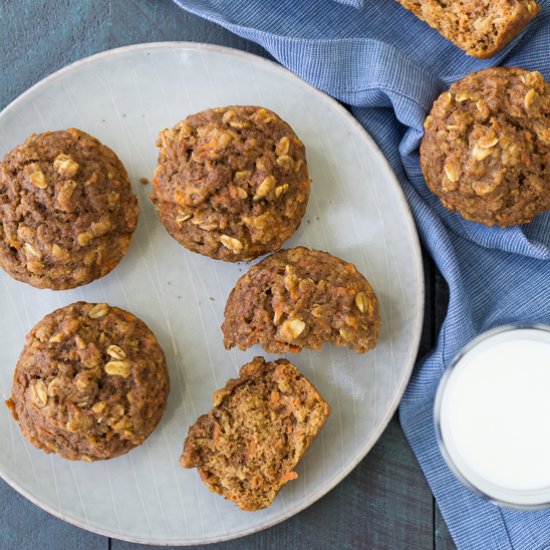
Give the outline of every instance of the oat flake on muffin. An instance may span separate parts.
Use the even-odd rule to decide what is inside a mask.
[[[137,222],[138,212],[137,198],[132,191],[127,173],[122,163],[113,151],[85,132],[73,128],[66,130],[30,135],[25,142],[8,153],[0,164],[0,266],[12,277],[36,287],[58,290],[72,288],[86,284],[107,274],[117,265],[127,251]]]
[[[297,230],[306,209],[310,186],[304,146],[290,126],[271,110],[255,106],[230,106],[222,108],[209,109],[188,117],[173,128],[163,130],[157,144],[160,148],[158,165],[153,177],[154,191],[151,197],[162,222],[172,237],[189,250],[217,259],[228,261],[249,260],[277,249]]]
[[[459,213],[466,219],[490,226],[495,225],[505,227],[529,222],[537,215],[550,209],[550,86],[539,73],[511,67],[495,67],[470,74],[454,84],[436,100],[425,124],[425,133],[420,149],[422,170],[428,187],[438,196],[444,206]]]
[[[337,346],[346,346],[362,354],[376,346],[380,327],[379,303],[371,286],[364,276],[357,271],[356,267],[326,252],[299,247],[279,251],[252,267],[238,280],[227,301],[224,322],[222,326],[225,347],[229,349],[235,346],[243,350],[259,343],[268,353],[298,352],[305,348],[319,351],[326,341]]]
[[[34,445],[48,453],[56,453],[67,459],[90,461],[112,458],[126,453],[143,442],[157,426],[165,409],[169,390],[169,378],[164,354],[154,335],[146,325],[131,313],[104,303],[96,304],[77,302],[46,315],[29,333],[15,370],[11,398],[6,402],[25,437]]]

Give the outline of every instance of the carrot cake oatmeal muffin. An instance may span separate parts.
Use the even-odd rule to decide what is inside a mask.
[[[25,437],[34,445],[48,453],[57,453],[65,459],[91,461],[113,458],[124,454],[144,442],[159,422],[166,406],[169,389],[169,381],[165,357],[154,335],[144,323],[129,312],[103,303],[96,304],[77,302],[46,315],[29,333],[15,370],[11,398],[6,402]]]
[[[151,197],[162,222],[172,237],[189,250],[217,259],[228,261],[248,260],[278,249],[298,228],[306,208],[310,187],[304,146],[289,125],[273,112],[261,107],[251,106],[231,106],[222,108],[210,109],[188,117],[173,128],[163,130],[157,143],[160,149],[158,164],[153,177],[154,189]]]
[[[330,413],[330,407],[316,389],[289,361],[282,359],[268,363],[261,357],[256,357],[253,361],[243,366],[238,379],[229,380],[226,386],[214,394],[214,408],[207,414],[202,416],[190,427],[180,462],[184,468],[197,468],[203,481],[211,491],[220,494],[236,503],[242,510],[253,511],[265,508],[271,504],[282,487],[289,481],[299,477],[294,470],[325,423]]]
[[[443,36],[470,55],[480,58],[488,58],[494,55],[523,30],[539,11],[540,7],[535,0],[493,0],[489,1],[471,0],[456,0],[452,1],[430,0],[397,0],[398,3],[409,10],[436,30]]]
[[[86,284],[107,274],[117,265],[128,249],[138,216],[137,197],[133,194],[125,167],[113,151],[91,136],[77,129],[32,134],[24,143],[7,154],[0,165],[0,266],[12,277],[36,287],[58,290],[71,288]]]
[[[277,252],[249,269],[239,280],[229,296],[225,310],[225,318],[222,328],[225,346],[228,350],[236,345],[241,351],[259,343],[269,353],[299,352],[304,348],[320,350],[325,342],[340,346],[346,346],[361,354],[376,346],[380,325],[379,305],[375,294],[367,279],[357,271],[354,265],[321,251],[298,247]]]
[[[428,187],[438,196],[445,207],[458,212],[466,219],[490,226],[495,225],[506,227],[529,222],[533,217],[550,208],[550,84],[546,83],[540,73],[509,67],[496,67],[470,74],[454,84],[436,100],[425,122],[425,134],[420,147],[421,167]]]

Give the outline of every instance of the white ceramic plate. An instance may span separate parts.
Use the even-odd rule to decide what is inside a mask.
[[[0,388],[3,400],[10,395],[12,373],[28,330],[48,312],[77,300],[104,301],[132,311],[151,327],[167,354],[172,386],[168,407],[160,425],[144,445],[121,458],[99,463],[74,463],[41,452],[25,441],[4,406],[0,407],[0,473],[5,480],[32,501],[58,517],[89,530],[130,541],[164,544],[196,544],[238,537],[275,524],[305,508],[335,486],[370,450],[393,415],[411,373],[419,342],[423,307],[423,279],[418,239],[406,201],[388,164],[370,137],[340,105],[272,62],[231,49],[187,43],[136,45],[99,54],[69,66],[35,85],[0,113],[0,156],[24,140],[29,133],[76,126],[94,135],[117,152],[128,169],[140,201],[141,217],[129,252],[112,274],[83,288],[59,292],[34,289],[0,273]],[[177,463],[188,426],[211,407],[211,393],[237,374],[239,367],[262,350],[225,352],[220,328],[226,297],[246,266],[219,262],[188,252],[166,234],[148,199],[152,186],[139,184],[139,177],[151,178],[158,154],[154,144],[159,131],[202,109],[230,104],[258,104],[272,109],[289,122],[306,146],[313,188],[303,224],[285,246],[303,245],[324,250],[356,264],[372,284],[381,302],[382,328],[378,348],[364,356],[328,346],[320,353],[303,352],[289,357],[316,386],[332,406],[332,416],[298,468],[299,478],[286,486],[269,509],[253,513],[240,511],[230,502],[208,492],[195,470],[182,470]]]

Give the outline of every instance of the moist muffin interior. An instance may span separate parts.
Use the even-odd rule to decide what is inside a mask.
[[[540,10],[540,6],[533,0],[492,0],[488,2],[481,2],[477,0],[456,0],[443,2],[439,0],[396,0],[403,6],[427,23],[445,37],[467,53],[478,58],[488,58],[494,55],[500,50],[513,38],[522,31]]]
[[[180,462],[186,468],[197,467],[202,479],[211,491],[218,493],[235,502],[241,509],[252,511],[267,507],[272,503],[280,489],[289,481],[297,477],[295,468],[330,415],[330,408],[311,383],[289,361],[282,359],[268,363],[261,357],[256,357],[252,362],[242,366],[239,379],[230,380],[225,387],[214,394],[214,408],[206,415],[201,416],[189,430]]]

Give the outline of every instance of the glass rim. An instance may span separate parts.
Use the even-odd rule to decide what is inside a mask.
[[[458,351],[446,367],[440,380],[435,395],[433,411],[433,419],[437,443],[445,462],[453,474],[465,487],[485,500],[500,507],[524,511],[550,508],[550,500],[545,500],[539,503],[520,503],[501,499],[490,495],[467,478],[453,460],[444,441],[441,426],[441,408],[443,395],[449,379],[460,360],[474,348],[491,337],[507,332],[519,330],[537,330],[550,334],[550,326],[542,323],[525,323],[517,322],[498,326],[483,332],[470,341]],[[546,488],[531,490],[517,490],[517,494],[524,496],[535,495],[541,493],[550,494],[550,485]]]

